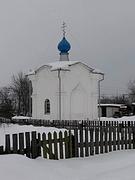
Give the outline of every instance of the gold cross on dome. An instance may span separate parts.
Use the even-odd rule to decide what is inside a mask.
[[[67,27],[65,22],[64,21],[62,25],[63,37],[65,37],[66,31],[66,27]]]

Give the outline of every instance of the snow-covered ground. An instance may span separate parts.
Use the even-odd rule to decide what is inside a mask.
[[[11,134],[11,135],[13,134],[25,132],[30,132],[34,131],[42,133],[40,134],[44,133],[48,134],[50,132],[54,132],[54,131],[58,132],[60,131],[64,132],[65,130],[66,129],[61,129],[50,127],[46,127],[40,126],[42,127],[37,127],[30,125],[26,125],[10,124],[6,124],[4,123],[0,125],[0,145],[4,145],[5,143],[5,134]]]
[[[42,179],[51,180],[134,180],[135,178],[135,150],[129,150],[127,151],[119,151],[106,154],[93,156],[86,158],[78,158],[63,160],[47,160],[40,158],[34,160],[26,158],[25,156],[17,155],[4,155],[0,156],[0,178],[3,180],[44,180]]]
[[[118,122],[125,121],[135,121],[135,116],[124,116],[120,118],[115,118],[111,117],[109,118],[105,117],[101,117],[101,120],[104,121],[120,121]]]
[[[122,150],[124,151],[119,151],[103,154],[87,157],[89,158],[76,158],[60,160],[49,160],[41,158],[34,159],[28,159],[27,157],[20,155],[0,155],[0,179],[5,180],[41,180],[45,179],[50,180],[135,180],[135,150]],[[29,131],[46,132],[46,133],[55,131],[57,132],[62,129],[44,127],[24,126],[10,124],[8,125],[4,124],[0,126],[0,145],[4,138],[5,134],[12,134],[16,133]],[[120,119],[108,118],[102,118],[105,120],[124,120],[128,121],[135,120],[135,117],[125,117]]]

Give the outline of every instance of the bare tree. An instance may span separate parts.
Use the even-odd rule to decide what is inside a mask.
[[[14,107],[12,99],[11,92],[9,87],[4,87],[0,89],[0,115],[1,117],[10,118],[13,116],[14,112]]]
[[[29,82],[28,78],[21,72],[20,73],[19,72],[17,76],[13,75],[12,80],[11,86],[10,87],[12,91],[12,96],[14,97],[15,103],[15,107],[17,115],[28,115],[29,109]]]
[[[133,81],[129,81],[128,86],[128,91],[130,103],[135,102],[135,80]]]
[[[123,95],[115,96],[108,96],[110,97],[106,96],[102,96],[101,99],[101,103],[103,103],[108,104],[106,103],[113,104],[111,103],[118,104],[128,104],[128,99],[129,98],[125,97],[124,93]]]

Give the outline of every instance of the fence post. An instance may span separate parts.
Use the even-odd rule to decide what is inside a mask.
[[[76,149],[75,144],[75,135],[72,135],[72,157],[76,157],[75,150]]]
[[[112,122],[109,122],[109,152],[113,151],[112,150]]]
[[[113,151],[116,151],[116,122],[114,122],[113,131]]]
[[[46,143],[47,145],[46,140],[46,134],[44,132],[42,135],[42,140],[43,154],[43,158],[47,158]]]
[[[135,149],[135,127],[133,127],[133,149]]]
[[[117,122],[117,150],[120,150],[120,129],[118,121]]]
[[[100,153],[103,154],[103,132],[102,121],[100,121]]]
[[[57,160],[58,160],[58,149],[57,142],[58,144],[57,137],[57,133],[55,132],[53,133],[54,139],[54,159]]]
[[[92,128],[90,128],[90,155],[94,155],[94,141],[93,137],[94,129]]]
[[[33,131],[32,134],[31,149],[32,159],[38,158],[37,157],[37,146],[36,135],[36,131]]]
[[[17,155],[18,151],[18,141],[17,134],[13,134],[12,136],[13,144],[13,153],[16,153]]]
[[[26,145],[26,156],[30,158],[31,156],[31,152],[30,139],[30,133],[28,132],[25,133]]]
[[[2,146],[0,146],[0,154],[4,154],[4,147]]]
[[[98,124],[96,124],[95,131],[95,154],[99,154],[99,131]]]
[[[72,153],[73,155],[72,149],[73,145],[72,147],[72,137],[71,130],[69,130],[69,158],[72,158]]]
[[[130,126],[128,128],[129,140],[128,144],[129,142],[129,149],[131,149],[131,143],[132,145],[131,136],[132,131],[131,127],[131,123]]]
[[[79,157],[78,144],[78,129],[76,127],[74,130],[74,140],[71,142],[74,142],[75,152],[75,157]],[[73,147],[73,149],[74,149],[74,148]]]
[[[42,134],[38,133],[38,137],[37,142],[38,143],[37,146],[37,156],[41,156],[41,135]]]
[[[60,155],[60,159],[63,159],[63,139],[62,141],[63,137],[62,131],[60,131],[59,134],[59,143]]]
[[[80,132],[80,157],[84,157],[83,146],[83,120],[82,123],[81,123],[79,128]]]
[[[55,159],[54,154],[52,152],[52,135],[49,131],[48,136],[48,140],[49,154],[49,159]]]
[[[10,154],[11,153],[11,149],[9,148],[11,148],[10,139],[10,135],[8,134],[6,135],[5,136],[5,149],[6,153]]]
[[[85,130],[85,155],[86,157],[89,156],[89,150],[88,137],[88,125],[86,123]]]
[[[121,148],[123,151],[124,147],[124,125],[122,121],[121,135]]]
[[[69,139],[68,141],[68,136],[67,131],[64,132],[65,146],[65,158],[69,158],[69,148],[68,143]]]
[[[106,122],[106,126],[104,130],[105,130],[104,135],[105,133],[105,153],[108,153],[108,122]],[[104,125],[105,125],[105,124],[104,123]]]
[[[125,120],[125,149],[129,148],[128,147],[128,139],[127,135],[128,133],[128,129],[126,128],[128,128]]]
[[[24,133],[19,133],[19,153],[24,155]]]

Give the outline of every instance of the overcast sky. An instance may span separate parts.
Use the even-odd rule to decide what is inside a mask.
[[[40,66],[48,62],[59,60],[59,53],[57,49],[57,43],[62,39],[61,25],[64,20],[67,25],[67,38],[71,44],[72,48],[70,52],[70,60],[82,61],[93,67],[100,69],[105,73],[105,79],[102,85],[102,93],[109,94],[126,93],[127,85],[129,81],[135,79],[135,0],[0,0],[0,86],[8,85],[10,82],[12,74],[16,74],[20,71],[26,72],[30,69]]]

